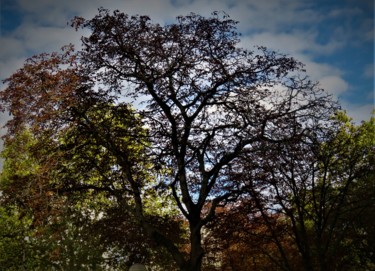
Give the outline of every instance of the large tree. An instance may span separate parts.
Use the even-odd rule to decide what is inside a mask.
[[[8,110],[14,118],[8,124],[8,139],[20,127],[29,126],[47,146],[48,152],[44,152],[44,164],[53,165],[57,180],[63,180],[62,191],[87,190],[105,193],[116,200],[121,208],[130,212],[147,236],[165,248],[182,271],[200,271],[205,251],[202,245],[202,228],[217,215],[216,209],[230,201],[235,201],[246,191],[243,182],[235,175],[244,169],[240,161],[245,156],[262,162],[262,157],[255,156],[264,145],[283,145],[288,146],[296,144],[306,135],[326,125],[337,106],[318,84],[309,80],[303,69],[303,65],[291,57],[259,47],[251,51],[238,47],[239,40],[235,22],[224,14],[215,13],[207,18],[194,14],[177,17],[177,22],[163,26],[152,22],[148,16],[132,16],[116,11],[101,10],[93,19],[76,18],[72,24],[77,28],[82,27],[91,30],[90,36],[82,38],[83,49],[76,54],[69,50],[61,54],[44,55],[30,60],[25,67],[6,80],[8,86],[1,94],[3,108]],[[150,217],[145,208],[149,191],[156,191],[164,196],[172,198],[188,228],[187,245],[183,245],[155,223],[155,214]],[[144,100],[138,108],[137,116],[129,119],[122,101],[132,100]],[[110,105],[114,108],[103,118],[97,119],[91,112]],[[60,140],[63,133],[71,134],[66,140]],[[70,133],[72,125],[79,128]]]

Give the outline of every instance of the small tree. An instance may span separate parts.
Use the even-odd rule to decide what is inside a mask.
[[[244,156],[260,161],[264,158],[255,155],[265,143],[281,145],[296,144],[304,135],[323,125],[337,108],[328,95],[304,75],[302,64],[290,57],[259,47],[252,51],[237,47],[239,40],[235,27],[236,23],[227,16],[216,13],[207,18],[194,14],[178,17],[176,23],[163,26],[151,22],[148,16],[129,16],[118,11],[111,12],[100,8],[99,14],[89,21],[78,17],[73,22],[73,26],[88,28],[92,34],[82,38],[83,50],[76,55],[69,53],[30,63],[7,80],[8,86],[1,94],[2,105],[12,113],[14,119],[8,124],[10,136],[22,122],[36,128],[36,132],[52,140],[53,146],[59,143],[53,136],[62,132],[73,123],[82,123],[91,136],[87,139],[74,135],[68,143],[71,148],[78,150],[80,145],[92,144],[95,150],[107,153],[114,162],[112,167],[108,166],[100,186],[91,184],[92,180],[79,176],[73,176],[70,189],[90,189],[96,191],[104,191],[121,202],[121,208],[130,209],[146,234],[170,253],[181,271],[200,271],[204,252],[202,245],[202,228],[214,218],[216,208],[239,198],[246,191],[244,183],[235,176],[244,169],[240,161]],[[97,106],[111,104],[116,106],[129,99],[145,99],[145,106],[137,112],[147,130],[147,144],[142,147],[147,155],[135,155],[128,142],[117,139],[118,130],[113,122],[98,121],[99,125],[92,125],[88,112]],[[182,246],[162,230],[147,214],[145,207],[146,191],[152,189],[171,197],[188,227],[187,246]],[[141,138],[129,128],[128,133],[137,143]],[[127,120],[120,114],[119,123]],[[100,177],[101,171],[91,167]],[[123,189],[116,189],[117,180]],[[153,164],[148,168],[146,158]],[[54,155],[44,155],[47,160]],[[154,188],[152,179],[158,183]],[[117,115],[108,115],[115,120]]]

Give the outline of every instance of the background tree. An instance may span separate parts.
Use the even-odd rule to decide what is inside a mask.
[[[256,155],[263,146],[294,146],[302,138],[326,123],[337,107],[323,91],[306,77],[301,64],[292,58],[260,47],[253,52],[236,47],[239,40],[235,27],[236,23],[227,16],[214,13],[209,19],[193,14],[177,17],[177,23],[163,26],[151,22],[147,16],[129,16],[118,11],[101,10],[91,21],[76,17],[72,25],[91,29],[91,34],[83,39],[83,50],[75,55],[69,49],[62,54],[42,55],[29,61],[23,68],[5,81],[9,85],[1,94],[3,108],[8,110],[14,118],[8,124],[10,139],[21,126],[30,127],[40,143],[41,150],[49,150],[41,155],[43,165],[52,165],[61,191],[92,191],[92,195],[103,193],[121,209],[129,211],[149,238],[166,249],[181,271],[200,271],[203,257],[202,228],[214,218],[218,207],[237,200],[245,191],[246,185],[235,175],[245,169],[240,161],[245,157],[259,161],[265,159]],[[179,241],[165,231],[146,210],[148,193],[155,190],[164,197],[173,198],[173,206],[179,208],[179,214],[187,224],[187,241]],[[128,117],[129,110],[122,103],[131,98],[146,100],[144,108]],[[109,107],[104,115],[94,113]],[[142,131],[142,124],[147,128],[147,132]],[[167,224],[176,223],[167,219]]]
[[[209,225],[209,231],[204,242],[210,257],[209,270],[371,270],[374,265],[372,242],[374,237],[374,229],[370,214],[374,209],[374,155],[373,150],[375,141],[374,134],[375,129],[373,117],[359,125],[355,125],[343,112],[339,112],[334,118],[337,124],[319,134],[319,142],[312,140],[315,136],[310,135],[303,145],[295,145],[293,149],[288,151],[284,147],[280,150],[265,148],[260,151],[271,153],[257,156],[265,158],[260,162],[264,167],[250,165],[255,161],[248,161],[248,170],[237,175],[242,178],[244,184],[249,184],[249,195],[244,194],[238,203],[229,205],[221,210],[221,215]],[[275,154],[283,155],[280,157],[270,156]]]
[[[125,119],[120,123],[115,123],[118,118],[111,116],[118,111],[127,114],[132,111],[127,105],[120,105],[116,107],[104,105],[100,108],[92,108],[92,112],[86,112],[85,120],[80,127],[72,125],[58,137],[54,136],[58,141],[57,145],[52,142],[46,146],[33,137],[29,129],[24,129],[6,141],[3,156],[5,160],[0,185],[2,205],[12,217],[3,216],[4,227],[11,222],[18,234],[4,233],[4,246],[10,243],[23,253],[12,252],[3,248],[9,253],[3,256],[6,263],[16,270],[21,268],[47,270],[56,269],[61,270],[98,270],[111,267],[116,269],[129,267],[135,261],[144,261],[147,254],[154,266],[160,265],[164,268],[171,264],[163,262],[167,257],[160,258],[151,256],[155,253],[152,243],[146,241],[144,235],[129,210],[119,207],[121,201],[113,199],[121,188],[121,183],[116,182],[115,164],[102,145],[93,143],[98,136],[87,131],[84,124],[97,125],[103,130],[110,120],[113,124],[107,128],[119,131],[125,129]],[[163,228],[171,234],[178,232],[174,227],[179,227],[179,221],[167,224],[168,218],[172,213],[172,209],[168,208],[168,199],[161,197],[155,200],[155,195],[148,193],[145,197],[147,212],[150,219],[155,219],[156,210],[159,217],[153,224],[167,225]],[[58,157],[58,164],[44,164],[36,157],[41,157],[45,162],[45,153],[53,151],[55,159],[46,160],[52,162]],[[129,134],[118,135],[111,131],[113,140],[129,141]],[[142,157],[134,141],[129,145],[132,149],[132,155]],[[14,255],[18,255],[23,260],[12,260]],[[72,144],[70,140],[78,140],[80,144]],[[157,201],[163,201],[163,206],[157,205]],[[108,177],[113,179],[110,183],[106,183]],[[137,125],[130,125],[131,129],[135,129]],[[14,217],[19,223],[12,222]],[[148,201],[153,202],[153,207]],[[139,132],[139,138],[143,138]]]
[[[91,235],[90,230],[82,221],[88,219],[73,207],[66,198],[56,196],[49,179],[41,166],[32,154],[32,149],[36,143],[29,131],[26,129],[15,135],[11,141],[7,141],[2,154],[4,161],[4,167],[0,177],[0,188],[1,194],[0,199],[2,215],[0,219],[1,233],[0,241],[2,250],[2,270],[59,270],[63,269],[78,270],[90,270],[94,268],[98,270],[100,264],[101,254],[105,251],[96,237]]]
[[[341,112],[336,118],[341,124],[336,136],[323,147],[323,156],[328,157],[327,153],[335,152],[331,159],[324,161],[325,168],[331,166],[334,168],[328,171],[329,175],[340,184],[337,188],[342,195],[339,202],[343,206],[337,206],[335,216],[337,223],[332,225],[338,229],[334,231],[336,240],[333,242],[335,251],[333,253],[341,252],[342,258],[337,267],[338,270],[344,270],[350,267],[354,269],[371,269],[375,266],[374,249],[370,244],[374,241],[374,228],[373,223],[368,220],[368,214],[373,212],[375,207],[375,198],[374,189],[375,181],[374,176],[375,170],[374,166],[375,126],[375,120],[374,113],[368,121],[362,122],[360,126],[353,124],[352,120]],[[332,260],[337,262],[337,258]]]
[[[291,257],[288,251],[290,247],[282,242],[287,234],[300,255],[304,270],[346,270],[371,269],[373,262],[371,248],[367,247],[373,237],[373,228],[366,226],[365,217],[358,214],[370,212],[375,206],[374,197],[371,191],[366,199],[358,196],[357,189],[364,186],[372,191],[374,169],[373,165],[374,129],[374,118],[357,126],[350,122],[349,118],[342,113],[336,115],[337,124],[321,132],[316,131],[297,144],[289,145],[275,145],[262,148],[259,157],[264,157],[260,162],[246,157],[248,169],[244,174],[240,174],[243,182],[249,185],[249,195],[255,204],[255,212],[260,213],[274,242],[277,246],[286,270],[301,270],[292,268],[296,256]],[[286,224],[286,231],[282,231],[273,223],[275,215],[281,217]]]

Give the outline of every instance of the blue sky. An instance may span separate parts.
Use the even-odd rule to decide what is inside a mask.
[[[241,46],[250,49],[255,45],[263,45],[296,58],[306,64],[307,72],[312,79],[320,82],[322,87],[334,95],[352,118],[358,122],[369,119],[371,111],[374,107],[374,0],[200,0],[70,0],[0,0],[1,21],[0,30],[0,79],[4,79],[19,68],[26,58],[39,53],[59,50],[65,44],[71,43],[80,45],[79,37],[85,32],[76,32],[66,24],[73,16],[93,17],[101,6],[112,10],[117,9],[130,14],[150,15],[153,20],[160,23],[172,22],[176,16],[193,12],[203,15],[208,15],[213,11],[224,11],[230,15],[232,19],[239,21],[238,30],[242,33]],[[4,115],[0,119],[0,124],[4,122]]]

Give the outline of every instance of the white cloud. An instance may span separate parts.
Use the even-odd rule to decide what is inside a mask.
[[[313,60],[314,56],[327,54],[340,47],[340,45],[333,42],[323,46],[315,42],[315,33],[305,33],[304,36],[302,32],[290,33],[286,33],[274,34],[265,32],[244,38],[241,42],[241,46],[252,49],[254,45],[263,45],[272,50],[275,50],[293,57],[305,65],[306,73],[313,81],[319,81],[321,87],[337,98],[339,95],[348,90],[348,84],[343,77],[344,73],[338,68],[326,63],[320,63]]]
[[[25,44],[20,40],[15,38],[9,37],[1,37],[0,40],[1,47],[0,54],[0,88],[3,80],[8,77],[16,70],[21,66],[26,57],[25,48]]]
[[[8,59],[12,57],[16,57],[24,53],[25,48],[24,45],[21,40],[15,38],[9,37],[1,37],[0,40],[1,47],[0,54],[0,61]]]
[[[346,103],[342,103],[342,106],[344,110],[346,110],[349,117],[353,118],[353,119],[358,125],[361,121],[365,120],[369,120],[372,112],[375,108],[374,104],[368,103],[370,104],[359,105]]]
[[[326,76],[322,78],[319,80],[321,87],[330,93],[336,96],[337,97],[344,92],[348,90],[348,83],[344,80],[338,76],[334,76],[330,75],[332,76]]]
[[[1,60],[0,63],[0,89],[3,84],[2,85],[2,80],[6,79],[7,78],[13,74],[17,69],[21,68],[25,60],[25,58],[23,57],[16,57],[6,60]],[[1,127],[1,123],[0,121],[0,125]]]
[[[71,43],[79,43],[80,39],[80,35],[71,28],[67,26],[63,27],[52,27],[33,25],[22,25],[16,33],[20,40],[25,43],[25,46],[27,50],[39,53],[59,50],[62,46]]]
[[[302,55],[296,55],[296,57],[299,61],[303,62],[306,66],[305,67],[307,74],[314,80],[319,81],[323,78],[329,76],[336,76],[343,77],[343,71],[336,67],[327,63],[322,63],[311,60],[310,57],[309,57]]]
[[[273,50],[279,51],[294,56],[298,54],[309,55],[322,55],[331,53],[342,45],[333,41],[324,45],[318,43],[316,40],[317,33],[314,31],[295,31],[291,33],[279,33],[265,32],[257,34],[251,35],[242,39],[241,44],[242,47],[246,47],[256,45],[263,45]]]
[[[322,20],[323,16],[316,11],[310,9],[306,2],[295,0],[272,0],[262,1],[256,0],[248,1],[244,0],[238,2],[242,3],[233,11],[240,16],[242,25],[247,28],[246,30],[250,31],[253,29],[259,29],[274,32],[278,31],[285,27],[297,27],[306,23],[316,23]]]
[[[59,51],[62,46],[73,42],[78,45],[80,44],[80,33],[75,32],[74,30],[67,26],[61,27],[48,27],[31,24],[24,24],[20,25],[10,36],[0,38],[1,47],[0,54],[0,88],[2,85],[1,80],[2,80],[8,77],[23,65],[24,61],[33,55],[45,52]]]

